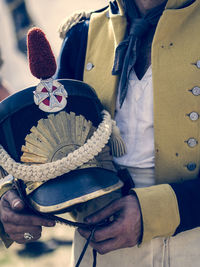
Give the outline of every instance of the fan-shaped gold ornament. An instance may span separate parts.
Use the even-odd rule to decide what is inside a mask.
[[[68,113],[63,111],[55,115],[56,114],[52,114],[48,115],[47,119],[43,119],[39,120],[37,126],[30,129],[31,133],[26,136],[25,140],[26,142],[22,149],[23,154],[20,160],[25,163],[33,163],[38,164],[50,162],[55,161],[67,156],[71,152],[82,146],[92,135],[96,129],[92,124],[91,121],[86,120],[82,115],[77,116],[72,112]],[[105,146],[101,153],[98,154],[95,158],[84,164],[80,168],[93,167],[102,167],[108,169],[114,170],[112,162],[112,158],[110,155],[110,150],[108,146]]]

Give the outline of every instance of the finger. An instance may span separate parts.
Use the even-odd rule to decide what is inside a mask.
[[[113,223],[108,225],[107,227],[104,227],[96,230],[93,237],[93,241],[97,242],[101,242],[106,240],[116,238],[120,233],[121,232],[120,223],[116,221],[116,222]]]
[[[105,241],[96,243],[97,242],[90,242],[90,246],[94,249],[100,254],[102,255],[118,249],[121,248],[126,247],[116,238],[112,239],[110,239]]]
[[[22,218],[21,218],[19,223],[18,224],[26,225],[30,225],[30,221],[32,225],[39,226],[53,227],[57,224],[56,223],[54,220],[46,219],[42,217],[35,215],[31,215],[27,214],[29,215],[22,215]],[[23,220],[23,224],[22,222]]]
[[[1,219],[4,224],[5,224],[9,223],[14,225],[29,226],[41,226],[52,227],[56,225],[55,221],[47,219],[44,218],[36,215],[26,214],[20,214],[10,210],[11,209],[5,208],[1,216]]]
[[[41,233],[34,233],[28,232],[33,238],[29,240],[25,239],[24,237],[24,233],[22,234],[13,234],[9,235],[12,240],[19,244],[24,244],[30,242],[36,241],[37,240],[41,237]]]
[[[15,190],[10,190],[4,194],[2,198],[3,201],[8,203],[10,207],[14,210],[19,211],[23,210],[25,205],[24,204],[23,202]]]
[[[115,200],[103,208],[91,215],[85,218],[84,221],[91,224],[95,224],[101,222],[106,219],[110,217],[116,213],[117,212],[121,210],[122,206],[122,205],[119,200]]]
[[[41,233],[42,231],[42,227],[40,226],[15,226],[12,224],[8,224],[4,227],[5,229],[5,230],[8,235],[15,234],[24,234],[26,232],[37,234],[35,233]]]
[[[94,233],[94,235],[92,239],[95,242],[101,242],[106,240],[115,238],[120,234],[121,230],[121,225],[119,221],[115,221],[115,222],[104,227],[98,228],[97,229]],[[79,232],[81,236],[87,239],[89,236],[91,232],[87,230],[80,228],[78,228],[78,232]]]

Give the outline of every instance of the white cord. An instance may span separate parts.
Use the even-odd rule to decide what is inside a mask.
[[[25,181],[39,181],[37,182],[46,181],[55,178],[76,169],[85,163],[94,158],[94,156],[98,155],[107,143],[110,137],[112,130],[112,120],[110,114],[105,110],[101,113],[103,113],[103,121],[99,125],[97,129],[84,145],[74,151],[70,153],[65,157],[59,160],[53,162],[36,165],[27,165],[17,162],[13,159],[10,156],[4,149],[0,144],[0,164],[4,170],[8,173],[12,175],[16,178],[21,179]]]

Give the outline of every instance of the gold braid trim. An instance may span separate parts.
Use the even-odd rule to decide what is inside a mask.
[[[91,12],[79,11],[81,12],[77,12],[73,14],[62,22],[59,28],[59,32],[60,38],[64,39],[66,35],[67,32],[74,26],[78,23],[79,23],[85,19],[90,18],[91,14]]]
[[[10,174],[16,178],[21,179],[25,181],[32,181],[41,182],[49,180],[62,175],[76,169],[89,161],[99,154],[108,142],[112,131],[112,122],[110,114],[105,110],[101,113],[103,113],[103,121],[99,125],[97,129],[84,145],[80,147],[74,151],[70,153],[65,157],[59,160],[52,162],[42,164],[38,165],[27,165],[16,162],[15,160],[11,158],[0,144],[0,166]]]

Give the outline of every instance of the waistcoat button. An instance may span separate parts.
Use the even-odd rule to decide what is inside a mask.
[[[187,164],[187,169],[190,171],[192,171],[196,169],[196,163],[192,162],[191,162]]]
[[[200,95],[200,87],[197,86],[195,87],[191,90],[193,95],[197,96]]]
[[[91,62],[88,62],[86,66],[86,68],[89,72],[94,66]]]
[[[197,141],[195,138],[189,138],[187,141],[188,146],[191,147],[191,148],[196,146],[198,142]]]
[[[200,61],[199,59],[196,63],[197,68],[199,68],[200,70]]]
[[[195,121],[199,119],[199,114],[196,112],[192,112],[189,114],[189,118],[193,121]]]

